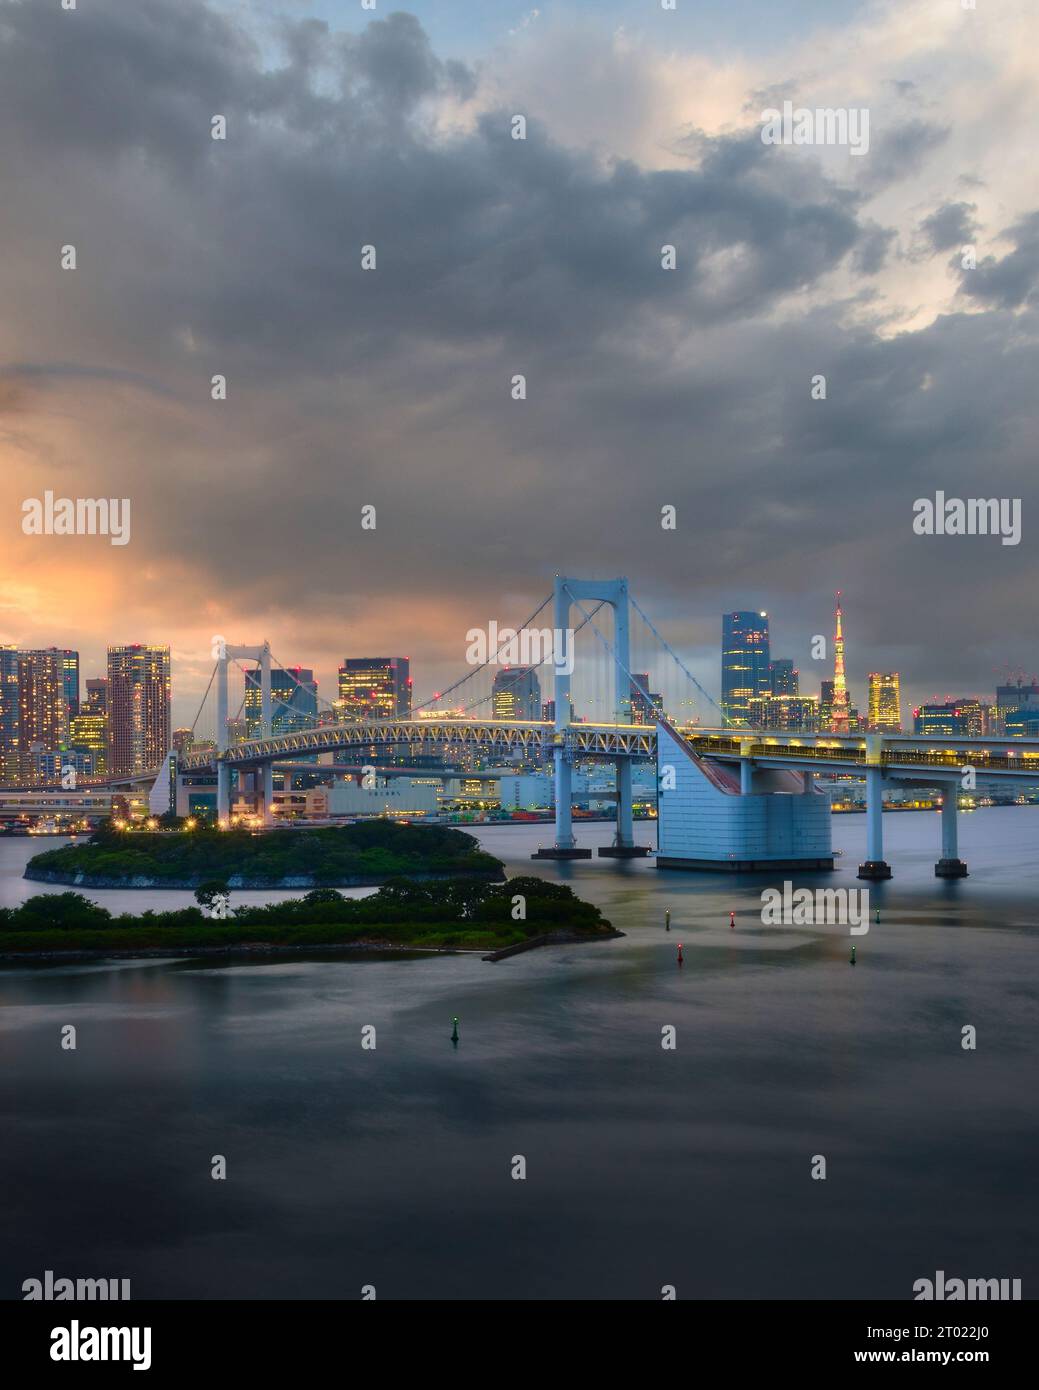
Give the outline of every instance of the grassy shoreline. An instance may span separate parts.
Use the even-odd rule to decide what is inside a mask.
[[[0,958],[8,962],[70,953],[91,956],[206,952],[261,952],[317,949],[498,951],[546,939],[580,942],[618,935],[595,906],[578,898],[569,887],[534,877],[518,877],[499,884],[458,877],[444,881],[390,880],[369,897],[348,900],[332,888],[317,889],[300,898],[263,905],[233,906],[233,897],[214,884],[198,893],[200,905],[169,911],[117,915],[77,893],[41,894],[12,909],[0,909]]]

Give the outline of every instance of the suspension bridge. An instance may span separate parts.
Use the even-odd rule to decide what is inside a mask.
[[[984,779],[1039,782],[1039,741],[824,733],[768,735],[734,725],[633,597],[626,579],[587,580],[557,575],[550,593],[517,629],[495,629],[495,641],[456,680],[412,708],[409,717],[342,720],[333,702],[319,700],[294,667],[279,662],[268,645],[221,645],[192,730],[194,748],[128,780],[151,786],[151,809],[176,809],[184,788],[214,784],[218,821],[228,822],[234,797],[249,798],[265,824],[274,816],[274,772],[290,779],[305,764],[321,776],[353,775],[355,768],[435,758],[477,771],[491,759],[552,766],[555,836],[535,857],[561,859],[592,857],[575,839],[572,815],[574,766],[587,759],[615,765],[616,828],[613,843],[598,854],[621,860],[651,853],[633,835],[632,764],[638,761],[656,764],[659,868],[756,870],[833,868],[829,792],[816,781],[819,774],[849,774],[866,782],[868,850],[859,877],[879,879],[892,876],[884,857],[881,813],[883,790],[897,784],[942,788],[942,846],[935,872],[945,878],[967,874],[957,848],[957,793],[967,769]],[[498,718],[493,706],[520,702],[529,718]],[[232,717],[231,677],[244,689],[237,713]],[[307,712],[298,691],[308,692],[318,713]],[[206,710],[211,710],[213,738],[206,738]],[[551,605],[551,627],[536,624]],[[281,694],[272,688],[272,670],[279,674]],[[346,755],[345,769],[335,767],[336,755]]]

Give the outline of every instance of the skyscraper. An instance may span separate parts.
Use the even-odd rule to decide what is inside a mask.
[[[899,673],[874,673],[869,673],[868,708],[868,726],[871,731],[901,733],[900,694]]]
[[[292,733],[315,727],[317,719],[317,686],[312,669],[297,667],[287,669],[271,668],[271,725],[273,735]],[[247,670],[245,674],[245,713],[249,738],[261,737],[261,708],[262,704],[259,671]]]
[[[114,775],[144,771],[159,767],[170,749],[170,703],[171,695],[169,646],[133,645],[108,648],[108,772]]]
[[[830,679],[821,680],[821,690],[819,708],[819,731],[830,731],[832,727],[834,681]]]
[[[412,687],[409,658],[347,658],[339,668],[338,675],[339,696],[337,713],[344,722],[392,719],[409,719],[411,714]]]
[[[842,623],[841,591],[837,591],[835,598],[834,678],[831,723],[834,732],[845,733],[849,732],[850,711],[845,676],[844,653],[844,643]]]
[[[0,785],[10,785],[19,781],[20,765],[20,728],[18,658],[17,649],[12,646],[0,646]]]
[[[630,694],[631,724],[653,724],[663,711],[663,699],[661,694],[650,690],[649,681],[649,673],[633,673],[630,682]]]
[[[64,654],[57,649],[21,651],[18,654],[20,778],[25,782],[34,783],[43,780],[36,754],[57,752],[67,740],[69,718],[65,679]]]
[[[730,722],[746,724],[749,713],[749,700],[770,693],[770,653],[768,616],[765,612],[736,611],[723,614],[721,704],[726,717]]]
[[[493,718],[507,720],[538,720],[541,713],[541,697],[540,684],[535,670],[531,668],[516,668],[504,667],[495,674],[492,690]]]
[[[772,695],[799,695],[799,671],[794,668],[792,659],[783,659],[777,658],[770,661],[770,690]]]

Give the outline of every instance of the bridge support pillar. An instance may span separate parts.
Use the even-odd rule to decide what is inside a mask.
[[[754,740],[748,739],[740,739],[740,795],[752,795],[753,787],[754,765],[750,755]]]
[[[935,866],[935,876],[945,878],[957,878],[967,876],[968,872],[966,864],[958,858],[958,841],[957,828],[958,796],[955,784],[949,784],[943,790],[941,821],[942,843],[941,858]]]
[[[539,848],[531,857],[535,859],[583,859],[592,857],[591,850],[577,847],[572,831],[572,767],[566,756],[567,750],[562,746],[556,746],[554,753],[555,837],[554,846]]]
[[[217,818],[219,823],[225,823],[229,820],[230,806],[230,782],[231,774],[229,765],[220,758],[217,762]]]
[[[649,852],[649,847],[636,845],[634,841],[632,799],[632,767],[630,758],[618,757],[616,761],[616,830],[614,844],[608,847],[601,847],[598,852],[600,857],[615,858],[628,858],[645,857]]]
[[[265,825],[270,825],[273,820],[273,765],[268,762],[263,765],[259,775],[260,785],[262,793],[263,820]]]
[[[866,768],[867,812],[867,860],[859,866],[857,878],[874,881],[884,880],[892,878],[890,866],[883,859],[882,807],[883,785],[883,772],[880,766],[871,766]]]

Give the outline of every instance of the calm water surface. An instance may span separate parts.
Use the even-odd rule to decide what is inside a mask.
[[[770,879],[667,873],[646,864],[536,865],[600,905],[625,938],[580,948],[552,947],[494,965],[472,958],[281,960],[272,964],[169,960],[0,970],[0,1297],[17,1297],[29,1276],[130,1277],[134,1298],[350,1298],[372,1283],[381,1298],[657,1298],[668,1283],[684,1298],[911,1298],[913,1281],[942,1269],[951,1277],[1021,1277],[1026,1299],[1039,1291],[1036,1197],[1039,807],[982,810],[961,818],[961,851],[972,877],[949,885],[934,880],[938,815],[885,815],[886,850],[896,878],[870,892],[882,921],[857,941],[857,966],[850,968],[847,930],[762,927],[759,895]],[[531,872],[530,851],[549,838],[546,826],[486,828],[480,841],[515,873]],[[851,887],[864,849],[864,816],[835,817],[840,872],[796,882]],[[42,891],[19,877],[40,840],[0,840],[0,904]],[[161,891],[91,893],[114,911],[183,904],[190,895]],[[608,843],[608,825],[579,826],[582,844]],[[77,1051],[60,1049],[61,1027],[77,1026]],[[827,1157],[827,1181],[810,1179],[813,1154]],[[960,1048],[963,1025],[977,1027],[977,1051]],[[377,1050],[361,1050],[361,1028],[376,1025]],[[526,1156],[527,1181],[511,1180],[511,1159]],[[215,1154],[227,1157],[227,1181],[210,1178]],[[663,1026],[677,1028],[677,1050],[661,1050]],[[451,1015],[461,1017],[461,1044],[450,1044]]]

